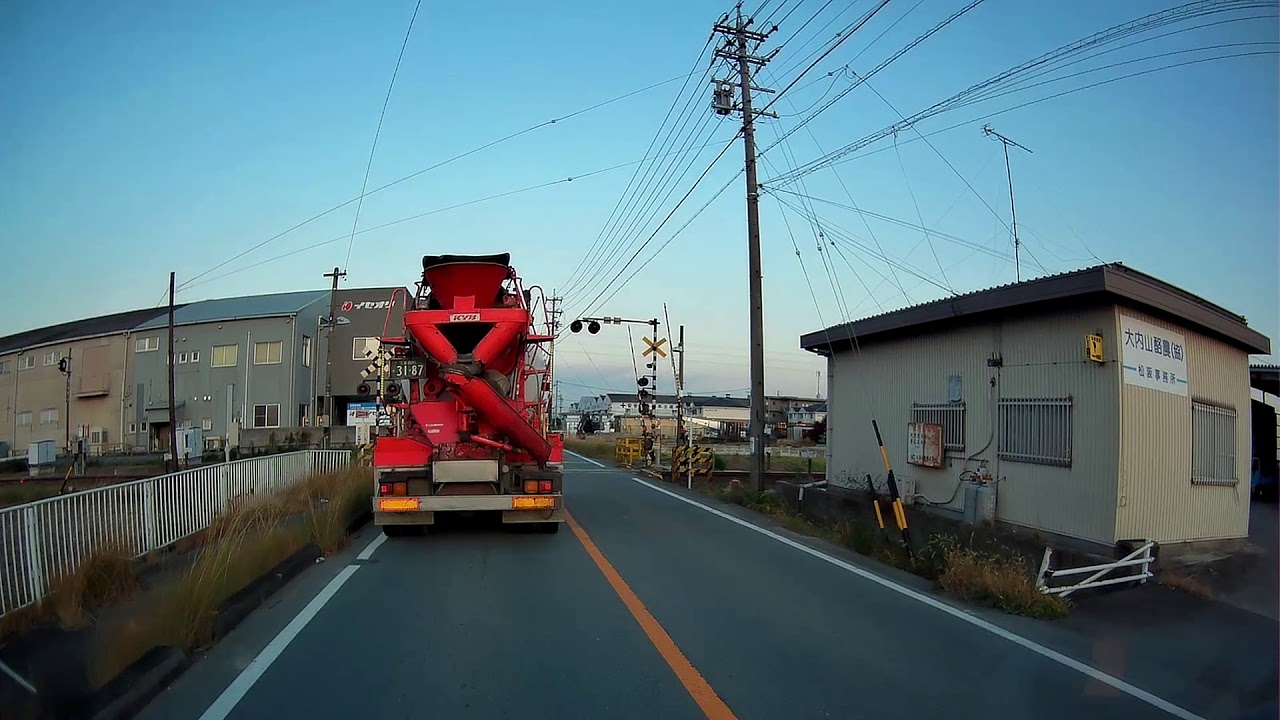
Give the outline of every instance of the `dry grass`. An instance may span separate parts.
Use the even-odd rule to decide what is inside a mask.
[[[49,592],[43,602],[49,615],[55,617],[63,628],[71,629],[85,627],[91,622],[93,611],[101,607],[117,604],[131,597],[138,587],[132,564],[132,552],[122,544],[110,542],[84,557],[74,572],[57,578],[51,583]]]
[[[95,682],[105,683],[155,645],[168,644],[191,650],[211,643],[218,607],[309,543],[316,543],[326,554],[338,551],[346,542],[348,525],[358,514],[368,509],[372,490],[372,472],[366,468],[355,468],[340,472],[314,475],[275,495],[243,499],[204,531],[201,546],[189,568],[167,585],[157,589],[148,606],[127,619],[101,629],[101,642],[92,667]]]
[[[939,584],[946,592],[968,601],[991,605],[1009,613],[1045,619],[1064,617],[1071,607],[1066,599],[1041,592],[1021,558],[1011,554],[984,553],[958,544],[953,538],[937,536],[931,540],[932,549],[940,558]]]
[[[565,448],[575,453],[589,457],[612,460],[615,456],[615,444],[616,436],[612,435],[604,436],[589,436],[581,440],[572,434],[564,436],[564,444]]]
[[[1160,584],[1175,590],[1182,591],[1199,598],[1208,599],[1212,598],[1212,592],[1209,587],[1200,581],[1197,577],[1174,570],[1166,570],[1160,572],[1157,579]]]
[[[157,590],[165,598],[153,620],[161,629],[161,634],[168,642],[190,650],[210,643],[218,606],[309,543],[312,535],[305,523],[254,507],[226,516],[217,534],[211,534],[191,566],[169,586]]]
[[[757,493],[740,488],[719,488],[703,484],[696,487],[703,492],[779,519],[786,528],[795,532],[823,538],[878,561],[936,581],[943,590],[967,601],[991,605],[1009,613],[1047,619],[1062,617],[1068,613],[1071,604],[1063,598],[1043,593],[1036,587],[1034,576],[1022,557],[1011,551],[981,551],[974,548],[972,538],[963,543],[951,534],[934,534],[921,548],[909,553],[892,526],[884,532],[871,519],[844,518],[835,523],[823,523],[795,514],[772,492]]]

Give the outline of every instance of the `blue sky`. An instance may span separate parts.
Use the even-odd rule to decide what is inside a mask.
[[[100,313],[156,305],[174,269],[181,283],[326,208],[358,195],[378,116],[413,3],[333,1],[265,3],[3,3],[0,11],[0,239],[10,311],[0,316],[0,334]],[[1161,31],[1232,18],[1255,17],[1152,40],[1064,70],[1058,75],[1158,54],[1179,53],[1069,79],[937,116],[915,126],[926,135],[1042,96],[1163,64],[1243,51],[1263,54],[1178,67],[1082,91],[990,117],[995,128],[1035,151],[1012,156],[1025,278],[1118,259],[1243,314],[1261,332],[1279,339],[1276,21],[1273,9],[1219,15]],[[929,136],[930,148],[912,129],[871,145],[847,161],[784,188],[895,218],[968,241],[968,246],[817,202],[816,215],[933,280],[931,285],[848,246],[827,248],[834,276],[828,278],[809,222],[776,200],[800,201],[779,191],[761,200],[769,392],[809,393],[817,389],[820,363],[798,350],[798,335],[827,323],[945,296],[1012,281],[1006,181],[1000,147],[975,122]],[[638,9],[575,0],[534,4],[423,3],[391,98],[369,181],[372,188],[524,128],[690,71],[726,2],[657,0]],[[909,115],[1019,63],[1121,22],[1173,5],[1159,2],[1044,4],[988,0],[870,80],[843,98],[764,156],[762,180],[898,121],[885,101]],[[355,237],[348,269],[350,285],[411,284],[422,253],[509,251],[528,280],[561,289],[604,225],[634,169],[630,167],[441,213]],[[648,318],[668,307],[672,322],[686,325],[690,391],[743,391],[747,376],[745,219],[739,179],[599,311]],[[359,228],[640,159],[682,84],[675,82],[519,137],[366,198]],[[894,1],[773,106],[783,117],[758,127],[762,149],[851,81],[823,75],[846,64],[863,73],[964,4],[953,0]],[[354,207],[349,206],[268,244],[181,291],[180,300],[322,287],[322,273],[346,261],[346,240],[246,269],[251,264],[350,233]],[[561,344],[561,376],[566,397],[631,383],[627,332],[612,330]],[[778,89],[797,75],[812,52],[872,2],[859,3],[808,44],[809,36],[848,5],[840,1],[784,46],[758,82]],[[640,256],[644,260],[740,169],[743,155],[735,145]],[[823,6],[818,0],[770,0],[793,13],[764,49],[773,49]],[[626,238],[643,241],[718,149],[700,152],[655,219]],[[734,121],[711,118],[703,130],[709,139],[732,137]],[[707,118],[710,88],[702,86],[690,128]],[[569,312],[581,311],[595,293],[567,299]],[[787,224],[818,296],[809,293]]]

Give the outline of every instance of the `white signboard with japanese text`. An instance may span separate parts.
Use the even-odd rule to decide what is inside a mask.
[[[1122,371],[1125,383],[1188,397],[1188,377],[1185,340],[1183,335],[1134,318],[1121,315],[1122,349]]]

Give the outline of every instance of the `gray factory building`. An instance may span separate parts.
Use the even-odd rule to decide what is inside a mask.
[[[311,410],[311,369],[315,364],[315,319],[327,310],[328,291],[307,291],[202,301],[186,305],[175,312],[174,351],[175,421],[179,427],[200,427],[207,449],[222,448],[237,422],[241,428],[276,428],[301,426]],[[168,448],[167,316],[159,316],[133,329],[133,398],[125,410],[127,436],[138,446],[160,449]]]

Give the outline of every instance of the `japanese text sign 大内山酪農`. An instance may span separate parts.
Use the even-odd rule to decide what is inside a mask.
[[[1183,396],[1188,396],[1188,377],[1185,340],[1183,335],[1128,316],[1121,316],[1122,371],[1125,383]]]

